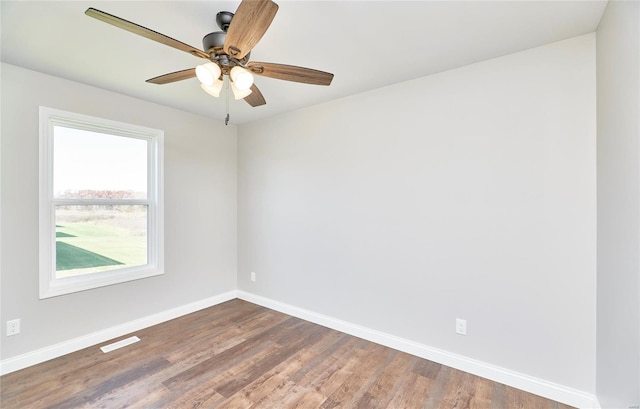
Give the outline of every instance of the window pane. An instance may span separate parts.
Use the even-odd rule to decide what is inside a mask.
[[[53,185],[55,198],[106,199],[147,199],[147,140],[113,135],[58,126],[54,126],[54,156]]]
[[[56,206],[55,212],[56,234],[56,278],[60,278],[143,265],[147,264],[147,206],[141,205],[111,205],[105,206],[83,205],[73,206]]]

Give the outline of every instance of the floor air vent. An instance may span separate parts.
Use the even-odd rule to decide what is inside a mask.
[[[104,353],[107,353],[120,348],[130,345],[139,341],[141,340],[136,336],[132,336],[132,337],[127,338],[108,345],[104,346],[100,348]]]

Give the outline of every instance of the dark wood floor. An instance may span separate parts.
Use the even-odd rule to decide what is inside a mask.
[[[460,408],[501,409],[512,408],[567,409],[567,406],[317,325],[239,300],[234,300],[135,333],[142,341],[104,355],[97,345],[5,376],[0,378],[1,398],[0,405],[3,409],[20,408],[254,408],[395,408],[402,409],[425,408]]]

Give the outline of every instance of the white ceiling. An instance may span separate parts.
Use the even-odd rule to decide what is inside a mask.
[[[606,1],[308,1],[276,0],[280,8],[268,31],[252,52],[251,60],[304,66],[334,73],[335,77],[330,87],[302,84],[257,77],[256,82],[268,103],[264,106],[253,108],[243,101],[230,101],[231,123],[241,124],[335,99],[595,31],[606,6]],[[235,11],[240,1],[13,1],[1,0],[1,58],[4,62],[221,120],[225,117],[225,98],[212,98],[201,90],[196,78],[165,85],[147,84],[144,80],[163,74],[193,67],[203,60],[88,17],[83,12],[90,6],[154,30],[201,49],[203,35],[218,30],[214,17],[218,11]]]

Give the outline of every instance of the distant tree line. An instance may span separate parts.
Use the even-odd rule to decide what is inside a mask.
[[[85,190],[72,191],[68,190],[64,192],[60,198],[77,199],[132,199],[136,198],[136,193],[131,190],[97,190],[83,189]]]
[[[135,199],[145,195],[143,193],[135,192],[131,190],[96,190],[85,189],[81,190],[75,191],[68,190],[58,197],[60,199],[115,199]],[[59,206],[58,209],[65,210],[94,211],[92,210],[112,210],[116,209],[119,211],[137,211],[141,210],[140,205],[122,205],[118,204],[110,205],[89,205],[71,205]]]

